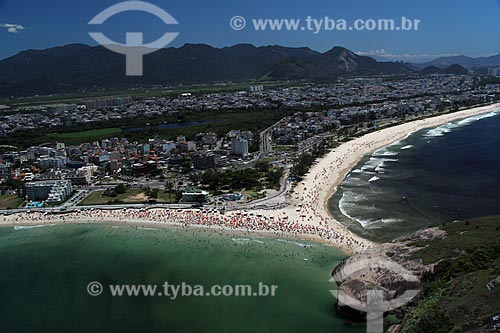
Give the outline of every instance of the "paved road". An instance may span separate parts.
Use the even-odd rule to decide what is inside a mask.
[[[289,174],[289,169],[287,168],[284,173],[283,176],[280,189],[278,192],[270,196],[263,198],[254,200],[249,203],[234,206],[230,207],[226,207],[227,210],[233,210],[248,209],[255,208],[263,206],[271,207],[275,207],[279,205],[284,205],[286,201],[285,198],[287,191],[291,189],[292,183],[288,180]]]
[[[39,212],[56,212],[76,210],[101,209],[112,209],[135,208],[163,208],[180,209],[184,209],[194,207],[190,204],[117,204],[115,205],[95,205],[73,206],[64,207],[60,206],[55,207],[35,208],[30,209],[24,208],[15,209],[7,210],[0,210],[0,214],[9,214],[32,211]]]
[[[274,124],[270,126],[261,132],[260,133],[260,149],[259,147],[261,157],[265,157],[269,152],[272,152],[271,139],[271,130],[285,119],[285,117]]]

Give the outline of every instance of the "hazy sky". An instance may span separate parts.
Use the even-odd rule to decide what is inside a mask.
[[[89,31],[100,31],[113,40],[124,43],[126,32],[143,32],[146,42],[154,41],[168,31],[180,32],[179,37],[169,46],[180,46],[186,43],[204,43],[219,47],[243,43],[262,45],[277,44],[287,46],[307,46],[315,50],[324,51],[337,45],[371,55],[384,55],[402,59],[409,59],[415,56],[427,57],[452,54],[463,54],[475,56],[500,53],[500,0],[341,0],[309,0],[305,1],[271,0],[149,0],[168,12],[180,23],[176,26],[167,25],[151,14],[140,12],[129,12],[116,15],[97,28],[88,25],[88,21],[105,8],[120,1],[110,0],[0,0],[0,58],[4,58],[26,49],[40,49],[72,43],[96,44],[88,34]],[[345,20],[392,18],[399,22],[401,16],[421,20],[419,31],[404,32],[400,31],[321,31],[315,35],[312,31],[255,31],[250,20],[259,18],[304,19],[308,16],[319,19],[326,17]],[[230,19],[237,15],[243,16],[248,23],[244,30],[233,31],[229,24]]]

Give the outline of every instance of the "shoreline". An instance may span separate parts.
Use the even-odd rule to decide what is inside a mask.
[[[365,156],[373,154],[376,151],[391,145],[398,141],[403,140],[420,130],[434,127],[446,124],[456,120],[465,119],[476,115],[498,111],[500,110],[500,102],[489,106],[479,107],[436,116],[434,117],[422,119],[390,127],[374,132],[365,135],[369,135],[373,133],[378,133],[390,129],[406,125],[414,125],[411,131],[388,143],[381,143],[373,147],[367,152],[358,156],[358,158],[345,167],[340,174],[344,176],[334,184],[333,184],[328,193],[324,202],[325,209],[331,217],[335,219],[335,217],[328,207],[328,201],[337,191],[339,186],[341,185],[345,178],[351,171]],[[425,120],[431,120],[437,117],[436,122],[429,123]],[[420,127],[418,122],[424,123]],[[462,114],[462,112],[467,114]]]
[[[384,128],[364,135],[343,143],[318,160],[310,169],[304,178],[292,192],[288,193],[292,198],[287,200],[288,205],[283,208],[272,210],[255,209],[243,210],[249,212],[257,212],[267,216],[285,213],[293,221],[298,221],[303,224],[322,226],[328,226],[337,232],[353,240],[350,253],[357,253],[372,247],[377,244],[351,231],[334,217],[328,207],[328,201],[334,195],[345,178],[360,160],[378,150],[405,138],[417,131],[428,128],[436,127],[450,122],[500,110],[500,102],[484,106],[477,107],[416,120]],[[305,214],[309,219],[303,218]]]
[[[302,241],[315,243],[321,245],[333,247],[342,253],[347,255],[351,255],[355,253],[351,249],[340,247],[318,236],[303,234],[294,234],[286,232],[266,231],[262,230],[260,231],[240,229],[227,228],[215,225],[210,226],[197,224],[188,224],[177,222],[158,222],[147,220],[130,220],[96,219],[88,218],[84,220],[74,219],[63,220],[55,218],[41,221],[19,221],[13,222],[0,219],[0,228],[19,227],[34,228],[67,225],[95,225],[124,226],[133,227],[138,229],[165,230],[171,230],[187,232],[191,231],[196,232],[200,231],[208,233],[210,236],[214,234],[221,236],[242,236],[252,238],[264,238],[272,240],[276,240],[283,239],[287,241]],[[53,214],[54,218],[59,214]],[[303,244],[308,247],[311,244]]]
[[[54,223],[65,224],[104,223],[134,225],[148,225],[167,228],[182,227],[187,229],[191,227],[230,234],[261,235],[265,237],[274,236],[300,240],[306,240],[333,246],[348,255],[361,252],[378,244],[352,232],[334,217],[328,208],[328,201],[335,193],[345,178],[361,159],[377,150],[401,140],[419,130],[439,126],[460,119],[500,110],[500,102],[490,105],[424,118],[377,130],[343,143],[318,160],[310,169],[304,178],[294,189],[287,192],[286,207],[275,209],[239,209],[222,214],[217,211],[209,209],[174,209],[156,208],[144,209],[128,208],[112,210],[100,209],[78,210],[52,214],[33,212],[0,215],[0,226],[24,226]]]
[[[345,178],[349,173],[365,156],[370,155],[374,152],[406,138],[416,132],[423,129],[435,127],[454,121],[500,110],[500,102],[486,106],[477,107],[421,119],[389,127],[373,132],[364,135],[344,143],[334,149],[315,164],[302,182],[304,188],[310,186],[314,186],[314,178],[324,173],[320,172],[333,165],[338,168],[336,172],[332,172],[333,176],[328,177],[332,183],[326,188],[320,188],[318,198],[321,203],[323,211],[338,224],[345,228],[343,224],[335,219],[335,217],[328,208],[328,201],[334,195]],[[336,163],[340,159],[341,163]]]

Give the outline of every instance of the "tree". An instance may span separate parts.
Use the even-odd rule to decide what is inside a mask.
[[[172,190],[174,186],[173,182],[169,181],[167,181],[165,185],[165,190],[166,190],[168,194],[169,202],[173,201],[171,199]]]
[[[256,161],[255,167],[258,171],[262,172],[266,172],[268,171],[270,167],[269,162],[260,160],[257,163]]]
[[[190,172],[192,167],[192,161],[189,159],[185,159],[181,161],[181,172],[186,173]]]
[[[121,184],[117,185],[114,189],[114,191],[118,194],[122,194],[126,193],[127,190],[124,184]]]

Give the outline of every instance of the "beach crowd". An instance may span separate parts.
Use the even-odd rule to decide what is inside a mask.
[[[275,216],[266,216],[260,213],[243,211],[224,213],[216,209],[166,209],[162,208],[142,209],[127,208],[110,210],[93,208],[91,209],[83,209],[61,213],[33,212],[25,212],[1,217],[0,221],[14,225],[46,223],[83,223],[87,222],[116,223],[149,223],[179,225],[186,227],[197,226],[247,232],[263,232],[282,236],[319,238],[325,242],[347,249],[363,247],[355,238],[348,235],[344,232],[339,232],[325,223],[321,225],[302,224],[296,221],[290,221],[285,212]]]

